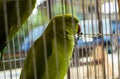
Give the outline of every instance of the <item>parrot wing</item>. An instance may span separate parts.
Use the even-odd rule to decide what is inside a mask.
[[[8,39],[12,38],[19,29],[20,27],[23,23],[24,21],[25,23],[25,19],[26,21],[28,17],[31,13],[34,7],[35,6],[35,0],[33,0],[31,9],[28,7],[30,7],[28,3],[31,0],[21,0],[19,1],[0,1],[0,29],[1,27],[0,32],[0,42],[1,40],[0,45],[1,46],[0,49],[2,49],[4,44],[6,43],[6,39],[8,38]],[[6,36],[6,32],[8,35],[9,36]]]
[[[33,45],[30,51],[29,50],[26,60],[25,59],[24,64],[20,78],[20,79],[24,79],[23,78],[25,75],[25,79],[34,79],[34,75],[38,76],[36,77],[39,79],[38,77],[44,76],[43,75],[43,71],[44,73],[46,69],[44,68],[47,66],[45,66],[47,59],[51,56],[52,50],[52,45],[50,41],[51,40],[45,40],[47,41],[43,40],[43,36],[45,35],[43,35],[39,38],[41,39],[37,39],[40,41],[36,41],[34,44],[34,47]],[[31,74],[31,71],[37,73],[35,74]],[[47,44],[44,44],[45,41]],[[37,71],[34,71],[35,70]]]
[[[0,52],[3,48],[4,50],[4,48],[7,44],[18,31],[22,25],[27,19],[32,12],[33,8],[34,10],[36,0],[4,0],[0,1]],[[31,3],[31,6],[28,4]]]

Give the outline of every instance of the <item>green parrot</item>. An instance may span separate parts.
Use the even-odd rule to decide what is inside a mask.
[[[2,53],[4,48],[7,44],[18,31],[22,25],[28,18],[32,12],[35,6],[36,0],[0,0],[0,53]]]
[[[35,42],[31,47],[24,62],[20,77],[20,79],[64,79],[64,77],[67,71],[68,67],[70,63],[70,58],[71,58],[74,46],[74,35],[80,31],[79,28],[78,22],[79,22],[77,18],[76,17],[71,15],[72,14],[64,14],[62,15],[54,16],[50,21],[48,24],[48,25],[44,32]]]

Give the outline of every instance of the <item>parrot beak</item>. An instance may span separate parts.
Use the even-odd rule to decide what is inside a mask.
[[[79,38],[82,34],[80,24],[78,24],[77,35],[77,39],[79,39]]]
[[[77,33],[79,34],[81,32],[81,28],[79,23],[78,26]]]

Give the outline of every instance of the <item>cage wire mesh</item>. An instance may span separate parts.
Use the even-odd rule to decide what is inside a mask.
[[[68,13],[73,15],[74,16],[78,17],[80,26],[81,26],[81,35],[78,40],[75,35],[75,43],[72,57],[70,61],[70,65],[68,64],[69,62],[67,61],[66,62],[69,67],[65,77],[64,79],[119,79],[120,77],[120,59],[119,55],[120,35],[120,23],[119,19],[120,15],[119,10],[120,4],[120,0],[36,0],[36,5],[28,19],[21,26],[20,9],[21,7],[19,6],[20,0],[0,0],[0,10],[1,12],[3,9],[3,16],[0,11],[0,15],[1,13],[0,17],[5,16],[0,21],[1,24],[3,22],[2,20],[4,20],[4,26],[6,31],[6,36],[8,37],[9,33],[8,23],[12,18],[16,17],[17,23],[16,23],[18,27],[21,27],[17,34],[9,41],[4,50],[3,58],[2,59],[0,63],[0,79],[19,79],[22,67],[23,67],[23,62],[26,57],[31,46],[34,46],[34,42],[39,38],[46,28],[48,23],[52,17],[58,15],[66,14]],[[11,15],[13,16],[11,19],[7,18],[7,9],[9,9],[7,3],[11,1],[15,3],[15,6],[11,8],[11,11],[14,7],[16,12]],[[34,69],[33,74],[35,75],[35,79],[37,79],[36,73],[37,69],[35,68],[36,64],[33,62]],[[56,32],[55,22],[53,22],[53,30],[54,32],[53,37],[54,35],[56,39]],[[28,4],[29,6],[30,12],[32,8],[32,0],[29,0]],[[66,50],[67,41],[64,36],[64,50]],[[57,50],[56,53],[56,68],[59,67],[58,63]],[[44,45],[44,50],[46,50],[46,39],[44,38],[43,37],[44,41],[43,42],[45,46]],[[59,49],[57,46],[57,40],[55,40],[55,49]],[[47,58],[45,59],[46,63],[46,70],[48,66],[49,66],[47,62]],[[63,25],[61,26],[65,27],[65,22],[63,17]],[[58,73],[57,77],[60,79],[60,75]],[[0,39],[4,37],[1,34]],[[2,25],[0,29],[4,29]],[[67,59],[68,61],[68,56],[66,56],[66,61]],[[7,41],[8,39],[9,38],[6,38]],[[54,69],[53,71],[50,72],[54,72]],[[49,76],[47,78],[49,79]],[[73,23],[74,25],[74,20]],[[33,53],[35,52],[34,50]],[[46,74],[49,75],[48,73]]]

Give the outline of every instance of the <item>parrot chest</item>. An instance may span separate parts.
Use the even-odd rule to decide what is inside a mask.
[[[46,76],[48,75],[48,78],[51,79],[64,79],[64,77],[67,71],[69,65],[70,59],[72,55],[73,47],[73,40],[75,39],[69,39],[71,40],[67,40],[65,43],[63,39],[63,41],[58,40],[57,39],[55,43],[55,40],[53,40],[52,45],[52,52],[50,57],[49,55],[48,61],[47,63],[49,64],[47,65],[48,67],[47,71],[45,72],[43,78],[41,79],[47,79]],[[46,74],[47,72],[47,75]]]

